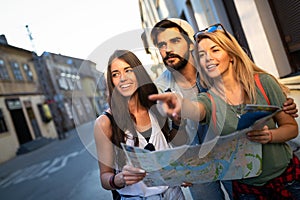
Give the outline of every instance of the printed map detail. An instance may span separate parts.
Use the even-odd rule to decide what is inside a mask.
[[[261,173],[261,144],[251,142],[245,137],[241,137],[246,134],[231,134],[230,137],[220,137],[212,150],[206,156],[202,157],[200,152],[205,152],[206,144],[209,149],[210,142],[203,145],[187,146],[188,145],[162,151],[156,151],[152,152],[136,147],[132,147],[125,145],[126,153],[129,158],[132,165],[146,170],[148,174],[144,179],[145,184],[148,186],[153,186],[166,185],[173,186],[180,185],[184,182],[199,183],[209,182],[219,180],[227,180],[238,179],[257,176]]]
[[[161,185],[176,186],[180,185],[184,182],[197,183],[202,183],[220,180],[229,180],[246,178],[258,176],[261,172],[262,168],[262,148],[261,144],[249,141],[246,136],[246,133],[254,129],[261,129],[266,121],[270,119],[280,108],[259,119],[255,119],[252,126],[225,136],[219,136],[212,140],[201,145],[191,146],[186,145],[170,149],[158,151],[150,151],[136,147],[133,147],[123,144],[122,145],[127,157],[128,162],[134,166],[146,170],[147,174],[143,181],[148,186],[163,186]]]

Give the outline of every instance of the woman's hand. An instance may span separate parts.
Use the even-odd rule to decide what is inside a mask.
[[[123,182],[124,180],[125,185],[131,185],[140,181],[146,176],[146,174],[145,170],[128,165],[125,165],[122,170]]]
[[[286,98],[288,99],[284,102],[283,107],[284,108],[282,108],[285,113],[289,114],[295,118],[299,117],[298,116],[297,112],[298,112],[297,106],[294,102],[294,99],[292,98]]]
[[[181,185],[181,186],[187,188],[185,187],[189,187],[193,185],[192,183],[188,182],[183,182]]]
[[[272,142],[272,133],[269,129],[268,126],[265,125],[262,130],[255,130],[247,133],[247,135],[248,139],[254,142],[259,142],[257,143],[265,144],[271,142]]]

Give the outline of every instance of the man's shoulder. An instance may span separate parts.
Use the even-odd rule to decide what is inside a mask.
[[[172,85],[172,81],[175,79],[172,78],[172,74],[169,70],[165,70],[162,74],[155,79],[154,82],[160,91],[161,92],[163,92]]]
[[[156,83],[169,83],[172,79],[172,74],[169,70],[165,70],[164,72],[157,77],[154,81]]]

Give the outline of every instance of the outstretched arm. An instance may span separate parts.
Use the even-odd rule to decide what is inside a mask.
[[[149,99],[153,101],[157,100],[158,101],[158,105],[161,105],[162,109],[168,117],[169,117],[173,120],[177,121],[181,118],[183,119],[187,118],[191,119],[195,121],[202,121],[204,118],[206,114],[206,110],[203,104],[199,102],[190,101],[190,100],[183,98],[179,95],[173,92],[167,92],[169,93],[158,94],[154,94],[149,96]]]

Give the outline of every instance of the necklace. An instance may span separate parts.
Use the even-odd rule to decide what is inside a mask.
[[[225,93],[221,92],[223,91],[220,92],[216,89],[212,90],[217,94],[219,94],[224,97],[222,98],[223,100],[226,104],[234,113],[238,119],[240,119],[242,114],[244,114],[244,106],[245,108],[244,99],[244,93],[242,92],[241,94],[242,98],[240,100],[241,103],[237,105],[236,105],[230,101],[231,100],[227,97],[226,97]]]
[[[235,114],[237,117],[238,118],[240,119],[242,114],[243,114],[243,110],[244,106],[245,105],[241,104],[234,106],[232,102],[227,98],[226,100],[227,104],[230,108]]]
[[[243,104],[238,105],[237,107],[230,105],[229,105],[232,111],[236,114],[237,118],[239,118],[240,120],[242,113],[243,115]]]

